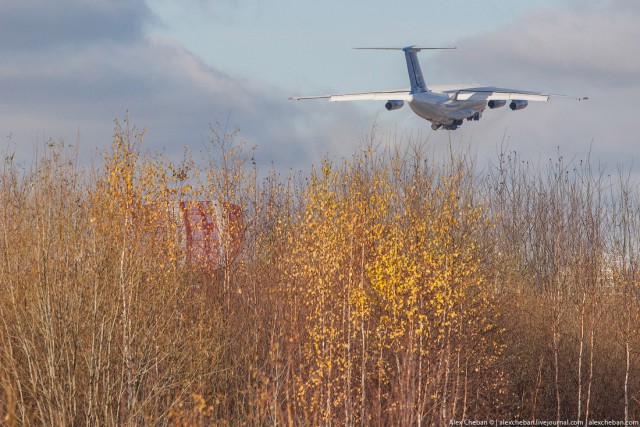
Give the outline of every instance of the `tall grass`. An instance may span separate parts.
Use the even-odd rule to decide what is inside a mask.
[[[558,160],[544,164],[527,164],[514,152],[502,152],[492,166],[480,172],[468,152],[450,153],[445,161],[427,157],[426,146],[407,142],[407,148],[390,152],[366,145],[342,163],[326,158],[309,172],[287,177],[271,173],[260,182],[249,151],[235,134],[212,134],[205,166],[186,151],[183,161],[177,163],[143,150],[143,134],[127,123],[116,126],[113,145],[100,164],[82,170],[69,147],[53,142],[27,171],[5,157],[0,184],[0,413],[5,425],[448,425],[451,419],[638,419],[640,412],[638,269],[640,218],[637,187],[626,176],[610,177],[584,163]],[[223,252],[214,266],[190,262],[180,217],[169,213],[182,200],[208,200],[241,206],[245,221],[227,224],[227,236],[243,235],[239,253]]]

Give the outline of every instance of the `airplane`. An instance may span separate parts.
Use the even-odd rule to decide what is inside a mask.
[[[451,48],[407,46],[405,47],[359,48],[354,49],[379,50],[400,50],[404,52],[411,87],[407,90],[394,90],[358,93],[311,96],[290,97],[289,100],[326,99],[333,101],[349,101],[372,100],[386,101],[385,108],[390,111],[402,108],[406,102],[415,114],[432,123],[431,127],[434,131],[441,128],[447,130],[455,130],[465,121],[478,121],[486,107],[493,109],[503,107],[509,102],[509,108],[514,111],[521,110],[527,107],[529,101],[540,101],[545,102],[551,97],[561,97],[579,100],[585,100],[589,97],[575,97],[486,86],[482,87],[471,85],[440,85],[427,87],[416,54],[422,50],[449,49],[457,49]]]

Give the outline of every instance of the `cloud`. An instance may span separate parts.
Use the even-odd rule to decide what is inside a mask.
[[[562,84],[573,83],[577,85],[592,84],[596,81],[608,87],[639,83],[636,77],[640,69],[640,57],[629,53],[634,52],[640,39],[640,28],[637,24],[640,12],[637,8],[618,7],[620,2],[611,2],[608,7],[571,8],[567,10],[545,10],[529,14],[514,25],[471,39],[463,40],[460,55],[450,58],[443,58],[446,63],[460,65],[464,62],[474,61],[474,74],[486,79],[497,73],[508,74],[515,81],[524,81],[533,75],[537,78]]]
[[[590,150],[592,157],[604,162],[614,169],[617,163],[628,165],[630,160],[638,155],[637,100],[640,96],[640,57],[634,54],[640,41],[640,28],[636,25],[640,17],[640,4],[634,1],[613,0],[605,2],[569,2],[565,8],[541,10],[526,15],[512,25],[459,41],[457,52],[438,55],[437,60],[441,75],[448,73],[453,80],[590,97],[590,101],[578,102],[562,99],[553,99],[545,105],[531,103],[527,110],[520,112],[498,110],[485,112],[485,117],[478,125],[476,134],[490,135],[493,131],[489,126],[505,131],[515,149],[533,156],[551,157],[556,149],[584,158]]]
[[[118,42],[135,40],[141,38],[143,25],[152,15],[144,0],[59,0],[55,2],[48,2],[40,0],[23,0],[15,2],[6,2],[0,15],[0,52],[45,51],[54,48],[85,45],[99,41],[114,41]]]
[[[405,109],[390,113],[351,103],[291,102],[280,88],[256,86],[249,73],[245,76],[225,74],[225,57],[216,58],[215,67],[206,64],[173,39],[148,35],[145,28],[157,19],[143,1],[99,0],[88,2],[61,0],[54,11],[45,0],[31,0],[6,7],[0,21],[0,52],[10,52],[0,64],[0,135],[12,134],[13,141],[28,160],[33,152],[33,142],[52,137],[74,143],[79,137],[81,150],[90,153],[110,146],[114,120],[129,111],[134,124],[148,128],[145,146],[179,156],[185,144],[197,152],[210,135],[209,124],[218,121],[240,127],[240,137],[257,147],[256,157],[264,169],[274,167],[280,171],[304,169],[326,152],[335,157],[349,156],[378,120],[378,135],[386,132],[392,142],[395,135],[419,135],[438,148],[472,143],[481,156],[493,157],[505,134],[513,149],[533,157],[554,157],[558,145],[563,151],[583,157],[591,150],[593,155],[613,164],[637,156],[636,100],[639,94],[640,59],[632,55],[640,37],[635,24],[640,16],[640,8],[635,1],[581,2],[569,0],[562,9],[542,10],[523,16],[517,23],[458,41],[458,50],[431,57],[439,75],[450,75],[450,82],[478,83],[590,96],[588,103],[555,99],[546,104],[532,104],[523,112],[505,110],[487,111],[480,123],[467,123],[454,133],[430,132],[429,125]]]
[[[51,137],[73,143],[79,138],[81,149],[86,152],[102,151],[110,146],[114,120],[129,111],[133,124],[148,128],[145,146],[179,156],[185,144],[197,152],[210,135],[209,124],[218,121],[225,123],[228,117],[231,128],[239,126],[241,138],[258,147],[257,157],[267,167],[303,169],[325,152],[344,153],[348,146],[345,141],[355,139],[344,124],[360,121],[362,117],[352,105],[333,110],[326,104],[302,105],[288,101],[287,94],[272,88],[260,88],[244,78],[230,75],[205,64],[182,46],[171,39],[146,35],[143,30],[145,23],[155,19],[143,1],[100,0],[85,3],[74,0],[66,0],[55,6],[61,10],[47,9],[49,2],[31,0],[8,8],[2,19],[14,22],[7,27],[0,27],[2,49],[15,51],[0,63],[0,134],[12,136],[12,140],[27,161],[33,152],[33,143]],[[37,9],[45,12],[39,17],[32,16]]]

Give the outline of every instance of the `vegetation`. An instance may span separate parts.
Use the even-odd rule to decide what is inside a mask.
[[[466,152],[452,153],[446,161],[430,158],[424,145],[406,142],[407,148],[390,152],[366,144],[350,159],[340,162],[326,158],[308,173],[282,177],[273,172],[260,181],[251,161],[252,152],[234,135],[212,133],[205,166],[187,151],[178,164],[142,149],[143,133],[125,123],[116,127],[113,145],[100,167],[81,170],[68,146],[52,142],[30,171],[19,168],[7,154],[0,179],[0,413],[4,425],[294,425],[436,426],[463,419],[574,420],[606,419],[635,420],[640,419],[640,304],[640,201],[637,187],[627,176],[609,177],[587,163],[558,160],[533,166],[507,151],[481,173]],[[245,222],[227,225],[244,236],[239,255],[224,251],[214,266],[188,262],[180,219],[170,211],[181,200],[210,200],[242,207]]]

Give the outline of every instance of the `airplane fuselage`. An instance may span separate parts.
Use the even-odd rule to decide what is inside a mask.
[[[462,119],[473,116],[477,113],[481,113],[486,107],[486,101],[469,101],[471,100],[460,101],[453,99],[449,94],[430,92],[420,92],[412,94],[412,99],[408,100],[408,104],[415,114],[431,122],[435,125],[451,125]]]

